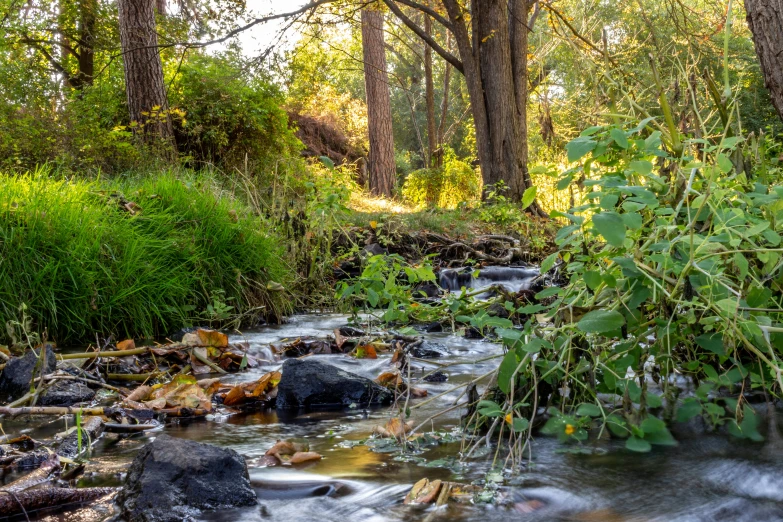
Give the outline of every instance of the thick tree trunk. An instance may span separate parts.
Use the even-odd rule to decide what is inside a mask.
[[[425,84],[425,90],[427,123],[428,149],[427,168],[433,167],[438,147],[438,128],[435,113],[435,94],[433,70],[433,52],[431,47],[425,43],[424,48]],[[425,32],[430,35],[432,34],[432,22],[429,16],[425,14]]]
[[[135,123],[146,138],[161,138],[165,141],[170,141],[173,136],[173,129],[169,113],[161,59],[159,53],[155,21],[155,3],[150,0],[118,0],[121,45],[123,53],[127,98],[131,121]]]
[[[374,194],[390,197],[393,191],[396,175],[390,94],[384,40],[384,22],[383,13],[375,7],[371,6],[362,10],[362,34],[366,95],[370,147],[369,158],[369,173],[370,189]]]
[[[783,119],[783,0],[745,0],[745,6],[747,14],[747,22],[752,33],[757,54],[760,60],[766,86],[770,93],[774,105],[781,119]]]

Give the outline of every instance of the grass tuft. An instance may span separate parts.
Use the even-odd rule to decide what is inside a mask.
[[[239,201],[222,191],[211,176],[177,172],[117,181],[55,180],[46,169],[23,175],[0,175],[0,320],[3,324],[17,317],[20,305],[25,303],[39,330],[46,329],[50,337],[63,344],[93,339],[95,334],[125,336],[159,336],[185,326],[241,319],[246,323],[262,318],[275,319],[290,311],[283,292],[267,290],[289,282],[292,276],[280,256],[279,242],[268,231],[271,227]]]

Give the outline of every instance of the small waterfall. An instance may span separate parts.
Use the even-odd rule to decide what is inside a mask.
[[[440,272],[439,281],[441,288],[454,292],[458,291],[463,287],[478,290],[497,285],[502,286],[512,293],[528,288],[533,280],[540,275],[539,269],[534,267],[487,267],[479,270],[478,275],[474,277],[475,270],[469,268],[451,269],[445,269]]]

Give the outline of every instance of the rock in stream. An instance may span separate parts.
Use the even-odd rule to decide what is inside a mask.
[[[122,510],[122,519],[131,522],[175,522],[194,519],[199,511],[256,505],[259,501],[251,486],[245,460],[235,451],[193,441],[161,435],[153,442],[144,447],[130,466],[124,487],[117,500]]]
[[[20,398],[30,391],[30,386],[37,363],[39,353],[31,349],[26,352],[22,357],[13,357],[9,360],[0,376],[0,402],[9,403]],[[44,374],[54,371],[56,364],[56,358],[50,345],[47,344],[45,350],[45,365]]]
[[[277,410],[291,410],[313,408],[342,408],[354,404],[359,407],[389,405],[393,400],[393,393],[369,379],[348,372],[329,364],[313,359],[290,359],[285,361],[282,368],[282,378],[278,386]]]

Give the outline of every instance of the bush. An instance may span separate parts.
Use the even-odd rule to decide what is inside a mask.
[[[39,329],[46,329],[58,343],[94,339],[94,335],[154,336],[197,323],[217,323],[230,319],[241,319],[245,323],[264,317],[278,317],[289,309],[280,292],[267,291],[289,282],[289,272],[278,254],[278,242],[264,231],[270,228],[243,205],[219,190],[213,179],[204,175],[164,173],[156,177],[111,182],[54,180],[45,172],[0,177],[0,322],[16,319],[23,303]]]
[[[481,200],[482,181],[479,173],[468,164],[455,158],[453,153],[447,153],[443,168],[435,169],[422,169],[411,173],[406,180],[402,189],[402,196],[411,203],[420,207],[431,206],[452,209],[456,208],[460,203],[477,201]]]
[[[281,107],[283,99],[277,88],[265,81],[248,77],[228,58],[196,56],[181,66],[181,78],[170,94],[170,105],[184,112],[184,118],[175,120],[175,128],[179,152],[192,160],[194,165],[199,167],[206,163],[216,164],[226,172],[236,168],[244,171],[246,167],[255,172],[274,171],[279,159],[295,157],[302,146],[289,127],[287,114]]]

